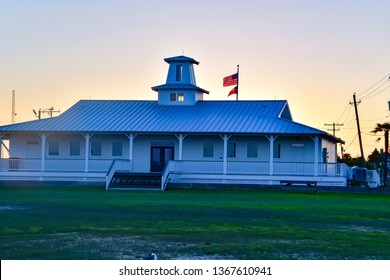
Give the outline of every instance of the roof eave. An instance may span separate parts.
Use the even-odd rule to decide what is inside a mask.
[[[199,65],[199,62],[194,59],[190,57],[182,56],[178,56],[174,57],[166,58],[163,60],[168,63],[175,62],[190,62],[194,64]]]
[[[187,85],[189,86],[187,88],[186,85],[179,85],[179,83],[176,87],[174,84],[170,85],[162,84],[164,85],[160,85],[152,87],[151,88],[152,90],[157,92],[160,90],[195,90],[199,91],[203,93],[209,94],[209,91],[199,87],[191,85]]]

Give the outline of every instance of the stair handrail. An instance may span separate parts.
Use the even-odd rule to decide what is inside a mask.
[[[165,190],[170,178],[170,173],[177,171],[178,166],[176,165],[181,161],[172,160],[171,159],[165,167],[162,174],[161,181],[161,191],[165,191]]]
[[[124,170],[131,172],[131,162],[130,160],[120,159],[114,159],[111,164],[106,174],[106,192],[116,171],[121,170],[122,171],[126,171]],[[120,170],[118,165],[119,162],[124,163],[129,163],[129,165],[127,169],[123,169],[123,164],[120,166],[122,167]]]

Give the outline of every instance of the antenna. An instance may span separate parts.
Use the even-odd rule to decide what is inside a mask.
[[[12,110],[11,115],[12,113],[11,118],[11,123],[15,123],[15,118],[16,114],[15,109],[15,90],[12,90]]]
[[[53,117],[53,113],[60,113],[60,110],[55,110],[53,106],[51,108],[45,109],[44,110],[40,109],[39,108],[38,112],[34,109],[32,110],[35,116],[39,119],[41,119],[42,115],[42,113],[47,113],[50,117],[51,118]]]
[[[37,111],[33,109],[33,112],[35,116],[39,119],[41,119],[41,114],[42,110],[40,108],[37,113]]]
[[[53,113],[60,113],[60,110],[55,110],[53,106],[52,107],[41,111],[44,113],[47,113],[50,117],[51,118],[53,117]]]

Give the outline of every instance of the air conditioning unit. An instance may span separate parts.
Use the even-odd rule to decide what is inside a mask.
[[[357,167],[353,167],[351,168],[352,172],[352,180],[359,183],[366,183],[367,181],[367,169],[365,168]]]

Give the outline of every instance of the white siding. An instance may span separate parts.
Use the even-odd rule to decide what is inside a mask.
[[[178,158],[178,140],[176,136],[170,135],[163,136],[155,135],[157,136],[151,135],[137,135],[134,140],[133,166],[133,172],[150,172],[150,163],[151,149],[152,145],[157,146],[174,146],[174,159],[177,160]],[[186,138],[183,142],[185,143]]]
[[[10,135],[10,157],[13,158],[39,158],[41,153],[41,139],[39,135],[37,134],[16,134],[14,135]],[[32,152],[28,154],[27,149],[27,143],[28,141],[33,142],[38,142],[37,148],[38,150],[34,152]],[[37,155],[36,157],[31,155],[33,154],[33,153]]]
[[[275,139],[274,145],[280,143],[281,147],[281,158],[275,158],[273,162],[314,162],[314,141],[309,137],[280,137],[280,136]]]
[[[327,162],[330,163],[336,163],[337,161],[337,148],[336,143],[330,142],[329,140],[323,139],[322,140],[322,148],[326,148],[327,150]],[[322,151],[321,153],[321,162],[322,160]]]

